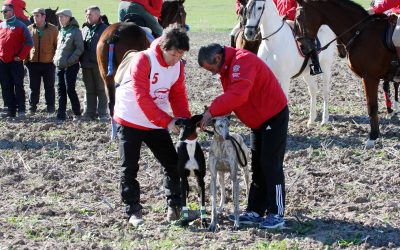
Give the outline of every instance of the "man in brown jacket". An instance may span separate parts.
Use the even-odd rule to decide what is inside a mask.
[[[29,57],[27,59],[27,66],[29,70],[30,82],[30,88],[31,92],[29,98],[30,111],[32,115],[37,111],[37,106],[39,102],[41,79],[43,78],[47,111],[50,114],[55,112],[55,66],[53,63],[53,59],[57,46],[57,41],[58,31],[57,27],[45,21],[46,16],[44,8],[38,8],[32,11],[34,23],[28,26],[28,28],[34,40],[34,46],[30,53]]]

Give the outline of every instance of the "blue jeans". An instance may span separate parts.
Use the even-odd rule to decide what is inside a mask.
[[[59,117],[64,117],[65,119],[66,114],[67,94],[69,98],[71,103],[73,113],[76,115],[81,115],[81,111],[79,99],[77,93],[75,89],[77,77],[79,70],[79,62],[66,68],[58,69],[57,73],[58,81],[58,99],[59,105],[57,113]]]
[[[0,80],[2,89],[2,93],[4,102],[8,107],[8,112],[12,114],[16,114],[17,107],[19,112],[25,112],[25,97],[24,84],[23,86],[24,80],[24,67],[22,61],[14,61],[7,63],[0,61]]]

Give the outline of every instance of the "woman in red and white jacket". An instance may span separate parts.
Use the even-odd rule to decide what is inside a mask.
[[[121,170],[121,194],[122,200],[126,205],[126,212],[130,218],[129,223],[136,227],[143,223],[140,200],[140,186],[137,177],[139,168],[140,150],[142,142],[147,145],[164,168],[165,175],[164,184],[167,200],[168,209],[167,220],[175,220],[179,218],[181,206],[180,201],[180,180],[177,165],[177,154],[167,128],[176,133],[180,132],[175,123],[175,117],[184,118],[191,118],[184,82],[184,68],[181,59],[185,52],[189,50],[189,39],[185,31],[175,28],[167,28],[161,37],[153,42],[150,48],[135,55],[130,64],[130,70],[126,72],[119,86],[116,90],[116,101],[114,109],[114,119],[118,123],[117,127],[119,142],[119,153],[122,161]],[[173,116],[169,115],[172,108]]]

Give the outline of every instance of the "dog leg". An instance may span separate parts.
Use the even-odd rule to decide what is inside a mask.
[[[248,198],[249,194],[250,184],[249,169],[247,165],[243,167],[242,166],[242,171],[244,178],[245,185],[246,191],[246,198]]]
[[[220,189],[221,194],[219,207],[218,209],[218,213],[221,214],[222,214],[224,210],[224,206],[226,201],[226,197],[225,182],[224,183],[225,176],[224,172],[218,172],[219,183]]]
[[[187,176],[184,176],[181,180],[181,200],[182,208],[181,221],[181,225],[184,226],[188,226],[189,221],[188,214],[188,209],[186,205],[187,203],[188,188],[189,186]]]
[[[215,232],[217,223],[217,218],[216,199],[216,177],[217,179],[216,172],[216,163],[215,159],[211,158],[209,160],[209,166],[211,177],[210,183],[211,197],[212,208],[211,217],[211,222],[209,227],[209,231]]]
[[[238,178],[237,173],[238,175],[238,168],[235,163],[231,165],[231,171],[230,175],[232,182],[232,190],[234,206],[234,213],[235,219],[234,226],[234,230],[238,230],[240,226],[239,223],[239,209],[240,209],[239,205],[239,201],[240,187]]]
[[[207,228],[208,226],[206,218],[207,217],[206,213],[205,202],[205,183],[203,177],[198,176],[197,178],[198,180],[198,185],[200,188],[200,201],[201,205],[200,208],[201,220],[202,228]]]

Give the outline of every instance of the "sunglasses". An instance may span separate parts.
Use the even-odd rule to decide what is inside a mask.
[[[2,10],[1,13],[6,13],[10,11],[11,10]]]

